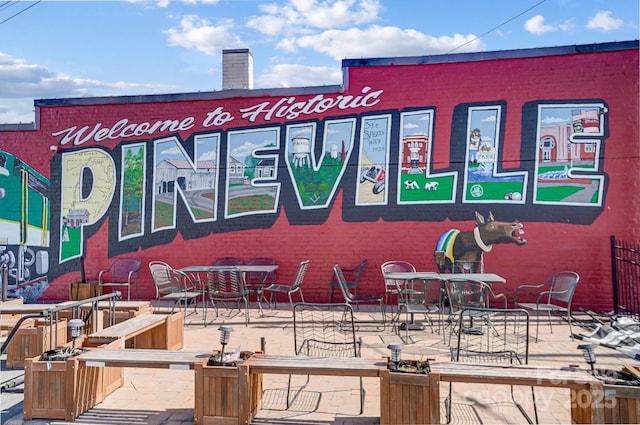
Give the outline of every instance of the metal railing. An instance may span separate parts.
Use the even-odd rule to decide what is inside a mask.
[[[636,242],[623,241],[616,239],[613,235],[610,237],[611,243],[611,253],[613,285],[614,307],[614,313],[617,315],[630,316],[636,320],[640,320],[640,243]]]
[[[46,321],[46,325],[49,333],[49,350],[55,349],[55,342],[57,338],[58,327],[53,325],[59,321],[59,312],[67,310],[71,310],[71,315],[72,319],[81,319],[86,323],[90,322],[93,332],[98,331],[97,326],[99,321],[97,316],[100,312],[98,305],[98,301],[108,301],[108,326],[113,325],[115,320],[115,304],[116,300],[121,298],[121,293],[118,291],[78,301],[70,301],[61,303],[52,308],[45,308],[41,312],[34,314],[23,315],[16,323],[8,335],[0,350],[0,355],[5,353],[8,346],[17,331],[25,320],[32,319],[42,319]]]

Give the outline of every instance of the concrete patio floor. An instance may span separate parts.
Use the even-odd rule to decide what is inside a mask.
[[[84,413],[73,424],[105,424],[180,425],[193,424],[194,390],[193,371],[125,368],[125,385],[108,396],[104,402]],[[359,415],[358,378],[312,376],[309,384],[289,409],[285,408],[287,375],[264,375],[263,405],[253,424],[378,424],[380,415],[379,398],[379,385],[374,378],[364,378],[366,392],[364,413]],[[233,349],[240,345],[242,350],[259,351],[264,337],[266,353],[276,355],[294,355],[292,314],[287,308],[288,304],[280,303],[277,309],[265,309],[263,317],[257,309],[250,309],[250,324],[245,328],[243,315],[223,309],[217,319],[211,310],[207,318],[213,322],[204,327],[202,311],[189,308],[184,330],[185,350],[219,350],[219,325],[223,323],[234,327],[228,349]],[[454,384],[453,423],[462,424],[493,423],[527,423],[511,402],[509,387],[474,384]],[[581,340],[571,340],[567,323],[559,318],[555,319],[552,334],[544,317],[541,323],[539,341],[535,341],[535,318],[532,318],[530,352],[530,364],[560,367],[575,365],[586,368],[581,350],[576,349]],[[380,359],[389,355],[388,344],[402,339],[388,326],[382,330],[381,313],[366,308],[355,312],[358,325],[358,335],[363,339],[362,358]],[[409,331],[410,341],[406,341],[402,357],[408,359],[433,358],[437,361],[449,361],[449,347],[438,328],[438,320],[432,330],[428,325],[424,331]],[[569,390],[535,388],[540,423],[551,424],[570,423]],[[22,421],[22,403],[20,391],[1,394],[2,425],[64,424],[69,422],[57,420],[42,420]],[[597,367],[618,370],[625,364],[638,365],[637,361],[612,349],[597,347]],[[531,394],[528,388],[517,388],[516,398],[528,407]],[[22,372],[2,370],[2,382]],[[293,386],[300,386],[305,377],[294,377]],[[574,325],[574,334],[590,332]],[[445,420],[444,403],[441,403],[441,417]],[[446,396],[447,388],[442,387],[441,394]],[[577,319],[589,320],[588,315]]]

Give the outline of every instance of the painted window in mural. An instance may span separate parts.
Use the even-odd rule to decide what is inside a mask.
[[[62,155],[61,205],[60,250],[60,262],[79,257],[83,255],[83,227],[96,223],[108,210],[112,202],[117,180],[115,163],[110,155],[105,151],[90,148],[81,151],[64,153]]]
[[[465,167],[463,202],[472,203],[476,202],[507,203],[525,203],[527,178],[526,172],[498,172],[498,155],[500,143],[501,106],[469,107],[467,126],[467,143]]]
[[[543,204],[548,203],[570,205],[601,206],[603,193],[603,176],[590,173],[599,170],[600,147],[604,136],[604,119],[606,110],[603,103],[594,104],[572,104],[538,105],[537,156],[535,176],[534,202]]]
[[[301,209],[309,209],[326,208],[337,189],[340,180],[345,170],[353,148],[355,128],[355,119],[326,120],[323,134],[322,153],[317,165],[314,153],[315,149],[316,129],[315,123],[288,126],[286,136],[287,143],[286,147],[287,167],[291,176],[298,201]]]
[[[143,235],[144,218],[145,180],[145,144],[136,144],[134,145],[127,145],[122,147],[122,172],[120,198],[120,219],[119,226],[120,240]]]
[[[388,185],[389,149],[391,115],[382,115],[362,118],[362,130],[360,136],[360,154],[358,163],[359,177],[356,187],[356,205],[374,205],[387,204],[387,193],[385,189]]]
[[[210,134],[194,136],[194,162],[187,154],[177,138],[173,137],[157,140],[155,146],[154,190],[153,194],[152,231],[176,227],[176,212],[178,193],[186,206],[193,223],[214,221],[216,217],[216,189],[218,185],[219,139],[219,134]]]
[[[277,183],[278,155],[270,155],[260,154],[260,150],[279,149],[280,132],[278,128],[263,129],[229,132],[228,139],[225,218],[277,211],[281,183]]]
[[[399,150],[398,204],[417,203],[455,203],[455,190],[457,182],[457,173],[453,172],[443,173],[431,173],[431,155],[433,120],[434,111],[430,109],[419,111],[401,113],[401,134]]]
[[[50,182],[47,178],[15,156],[10,153],[0,150],[0,265],[8,267],[8,291],[31,300],[26,294],[47,277],[49,264],[49,234],[50,226],[49,219],[50,207],[49,196]]]

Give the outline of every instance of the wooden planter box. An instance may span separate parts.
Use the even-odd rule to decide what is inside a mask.
[[[65,361],[41,361],[38,357],[25,360],[23,420],[42,419],[61,419],[67,421],[73,421],[78,416],[103,401],[106,396],[124,384],[122,368],[107,367],[103,368],[89,367],[73,358],[69,358]],[[104,346],[111,348],[122,348],[122,340],[116,340]],[[81,344],[76,344],[84,348],[90,348],[90,344],[84,339]]]
[[[17,330],[7,347],[6,356],[6,367],[10,369],[19,368],[24,368],[25,363],[25,359],[38,356],[53,347],[57,347],[62,346],[68,342],[67,335],[67,320],[61,320],[53,323],[53,329],[50,329],[46,320],[39,319],[28,322],[27,326],[23,326]]]
[[[635,386],[613,385],[606,384],[603,386],[604,394],[603,406],[604,414],[604,423],[613,424],[623,424],[640,423],[640,387]],[[640,376],[640,366],[624,366],[622,371],[629,372],[635,376]]]
[[[437,373],[432,372],[428,375],[392,372],[388,370],[382,370],[380,374],[380,424],[440,424],[439,388],[439,378]]]
[[[244,424],[247,416],[254,417],[261,406],[263,385],[262,380],[262,375],[258,374],[250,375],[248,367],[243,365],[235,367],[224,366],[208,366],[206,361],[201,364],[195,364],[195,394],[194,425],[219,425]],[[242,394],[251,394],[248,401]],[[243,388],[248,383],[248,390]]]
[[[101,295],[99,286],[97,280],[92,282],[74,282],[70,284],[70,289],[69,300],[74,301],[78,301],[96,297]]]

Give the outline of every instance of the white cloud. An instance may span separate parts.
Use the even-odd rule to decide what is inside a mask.
[[[56,73],[41,65],[28,63],[23,60],[4,54],[0,52],[0,92],[2,96],[2,105],[0,105],[0,123],[34,122],[34,99],[47,99],[77,97],[146,94],[165,92],[175,90],[175,86],[165,85],[130,83],[122,81],[114,82],[107,82],[96,80],[76,78],[62,73]]]
[[[255,80],[257,87],[297,87],[342,84],[342,71],[340,66],[333,67],[316,67],[293,64],[277,64],[269,68]]]
[[[245,157],[249,155],[257,148],[262,147],[262,145],[246,141],[241,145],[232,150],[231,155],[236,158],[240,158]]]
[[[483,49],[483,43],[473,34],[434,37],[411,29],[405,30],[395,27],[383,27],[374,25],[364,30],[353,28],[346,30],[329,30],[316,35],[304,36],[294,39],[289,39],[287,45],[302,48],[309,48],[328,55],[336,60],[340,60],[345,58],[405,56],[438,54],[447,52],[459,46],[464,45],[459,51],[477,51]]]
[[[37,98],[76,97],[120,94],[151,93],[173,89],[175,87],[150,84],[127,83],[122,81],[116,82],[106,82],[95,80],[75,78],[64,74],[51,72],[48,68],[35,64],[30,64],[23,60],[14,58],[0,52],[0,92],[3,98]]]
[[[525,30],[535,35],[541,35],[548,32],[552,32],[556,31],[556,28],[550,25],[544,24],[544,17],[541,15],[536,15],[525,22],[524,26]]]
[[[559,124],[560,124],[568,122],[566,119],[559,117],[546,117],[540,121],[544,124],[550,125]]]
[[[266,15],[254,17],[247,22],[247,26],[253,29],[269,35],[298,34],[307,32],[311,28],[326,29],[373,22],[379,19],[379,13],[382,8],[379,0],[330,0],[326,1],[308,0],[291,0],[283,6],[273,4],[259,5],[260,10]]]
[[[234,22],[230,19],[223,19],[219,21],[217,26],[211,25],[207,19],[199,17],[195,15],[186,15],[181,18],[180,28],[171,28],[165,32],[168,36],[169,45],[198,50],[208,55],[214,55],[220,53],[223,49],[238,48],[242,48],[246,47],[239,37],[233,34]]]
[[[617,29],[623,26],[624,23],[622,19],[615,19],[611,17],[612,13],[611,11],[599,11],[594,16],[590,18],[587,24],[587,28],[592,29],[599,29],[605,31],[609,31]]]

